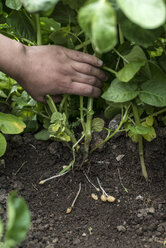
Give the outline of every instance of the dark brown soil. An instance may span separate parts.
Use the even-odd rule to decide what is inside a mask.
[[[103,187],[109,194],[113,195],[117,200],[113,203],[105,203],[100,200],[96,201],[91,198],[91,193],[97,193],[93,187],[88,183],[82,171],[78,169],[64,176],[48,182],[43,185],[39,185],[40,180],[54,175],[60,171],[63,165],[68,165],[72,158],[70,151],[60,143],[48,142],[40,142],[35,140],[32,135],[24,134],[23,136],[9,137],[7,152],[5,156],[5,168],[0,168],[0,180],[1,184],[0,193],[0,200],[1,206],[5,208],[7,194],[14,189],[18,190],[19,194],[25,198],[29,206],[32,217],[32,226],[25,240],[20,247],[25,248],[75,248],[95,248],[99,247],[104,248],[163,248],[166,237],[166,129],[164,128],[159,130],[157,139],[152,142],[145,145],[145,157],[147,168],[149,175],[149,184],[142,177],[138,155],[137,146],[131,142],[128,138],[123,135],[116,138],[109,142],[103,150],[96,152],[89,158],[89,162],[83,168],[91,179],[97,186],[96,177],[99,177]],[[80,181],[82,185],[81,193],[71,213],[66,215],[66,210],[71,204],[78,190]],[[123,155],[120,161],[117,161],[119,155]],[[129,189],[127,193],[123,187]]]

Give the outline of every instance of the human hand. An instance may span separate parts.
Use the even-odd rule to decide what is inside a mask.
[[[73,94],[86,96],[91,97],[97,97],[101,94],[101,90],[102,84],[107,79],[107,75],[99,68],[102,66],[102,62],[94,56],[83,53],[65,48],[64,47],[51,45],[52,46],[35,46],[31,47],[25,46],[21,58],[21,64],[19,68],[19,72],[15,78],[22,86],[35,100],[40,101],[44,101],[44,95],[49,94],[55,96],[53,100],[58,101],[61,99],[59,95],[64,93],[69,94]]]

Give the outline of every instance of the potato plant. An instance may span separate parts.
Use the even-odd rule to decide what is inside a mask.
[[[166,98],[166,61],[165,48],[166,44],[165,31],[166,3],[162,0],[151,0],[147,1],[141,0],[91,0],[87,1],[81,0],[37,0],[8,0],[0,2],[0,32],[27,45],[41,45],[54,44],[96,55],[104,61],[103,70],[107,71],[110,76],[108,81],[104,84],[102,97],[96,100],[89,98],[64,95],[61,103],[56,105],[52,101],[51,96],[47,96],[47,106],[35,109],[33,113],[40,115],[40,120],[43,124],[44,129],[36,134],[36,138],[45,140],[50,137],[56,140],[64,142],[70,146],[73,152],[73,160],[65,170],[69,170],[74,165],[76,153],[79,148],[79,143],[84,140],[84,152],[83,163],[88,159],[88,155],[113,137],[118,132],[124,131],[130,136],[133,141],[138,143],[141,164],[144,177],[148,179],[144,158],[143,145],[143,140],[152,141],[156,136],[155,128],[162,122],[165,126]],[[121,120],[116,130],[112,130],[108,128],[104,128],[104,121],[99,118],[94,118],[95,111],[99,111],[104,110],[105,117],[111,120],[118,114],[121,113]],[[103,129],[108,130],[108,136],[92,150],[89,150],[93,132],[101,132]],[[76,137],[73,127],[80,124],[83,128],[79,138]]]

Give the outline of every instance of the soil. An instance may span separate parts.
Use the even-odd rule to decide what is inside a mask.
[[[166,239],[166,148],[166,128],[161,128],[158,132],[158,137],[153,142],[145,144],[145,159],[149,177],[148,184],[142,176],[138,154],[137,145],[132,143],[128,137],[121,135],[113,139],[102,149],[93,153],[84,167],[80,170],[77,162],[76,169],[61,177],[49,181],[42,185],[39,185],[39,181],[56,174],[73,159],[70,150],[60,143],[56,143],[52,141],[43,142],[34,140],[33,135],[27,134],[16,136],[9,136],[7,152],[4,157],[5,163],[5,167],[1,166],[0,173],[0,204],[5,209],[7,196],[12,190],[17,189],[20,195],[24,197],[28,204],[31,212],[32,223],[31,228],[26,238],[19,247],[24,248],[95,248],[99,247],[106,248],[162,248]],[[97,192],[87,180],[83,172],[84,170],[93,183],[97,185],[96,177],[99,177],[102,185],[106,192],[116,198],[115,203],[104,202],[92,199],[91,193],[102,194]],[[66,209],[70,206],[77,192],[81,182],[81,192],[70,215],[66,213]]]

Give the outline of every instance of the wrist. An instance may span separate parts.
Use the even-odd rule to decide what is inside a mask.
[[[6,37],[2,35],[0,35],[0,55],[1,53],[0,60],[0,71],[4,72],[5,73],[11,77],[17,80],[18,76],[19,78],[20,69],[22,68],[25,51],[25,46],[21,43]]]

